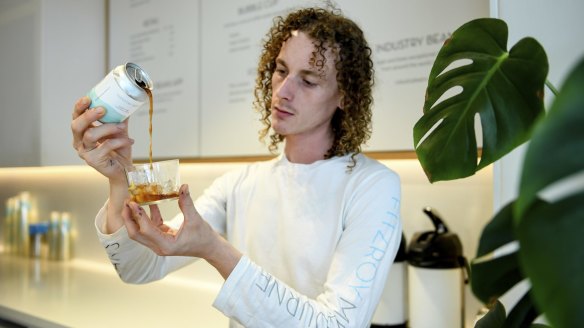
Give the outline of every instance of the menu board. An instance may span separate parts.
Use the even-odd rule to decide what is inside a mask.
[[[255,85],[256,69],[263,40],[275,16],[284,15],[291,10],[309,5],[322,5],[323,1],[265,0],[215,1],[211,0],[188,1],[180,0],[158,2],[151,0],[110,1],[110,63],[114,64],[133,59],[150,73],[155,83],[154,154],[162,156],[222,156],[267,154],[267,147],[258,142],[258,132],[261,127],[259,114],[253,111],[253,90]],[[413,126],[421,116],[428,76],[435,57],[443,43],[457,27],[472,19],[489,16],[489,0],[445,0],[337,0],[336,5],[344,14],[358,23],[363,29],[373,53],[375,78],[372,138],[364,150],[378,151],[413,150]],[[132,133],[143,133],[146,129],[147,110],[142,112],[137,118],[132,118]],[[156,131],[164,131],[165,136],[156,135]],[[137,143],[135,148],[147,149]]]
[[[199,57],[200,37],[199,33],[200,9],[200,2],[187,0],[127,0],[123,1],[109,1],[109,53],[108,60],[110,68],[128,62],[134,62],[143,68],[154,82],[153,96],[154,110],[152,126],[153,156],[157,158],[198,156],[200,149],[199,109],[200,105],[200,66]],[[149,107],[148,103],[131,116],[129,134],[135,141],[133,152],[134,157],[143,159],[149,157]]]
[[[235,1],[228,4],[222,1],[202,0],[202,60],[204,64],[201,71],[203,83],[201,87],[202,93],[202,133],[205,137],[201,144],[203,154],[210,156],[220,156],[232,154],[259,155],[268,154],[267,147],[258,141],[258,132],[262,127],[259,114],[253,110],[253,92],[255,84],[256,71],[263,39],[267,33],[275,16],[284,14],[293,7],[297,7],[316,2],[275,0],[265,1]]]

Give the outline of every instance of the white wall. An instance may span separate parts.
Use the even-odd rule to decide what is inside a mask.
[[[38,116],[40,100],[40,70],[40,15],[39,0],[14,1],[0,0],[0,148],[0,166],[31,165],[37,165],[40,160],[40,121]]]
[[[49,1],[33,0],[0,0],[0,112],[2,116],[0,123],[0,167],[51,165],[62,163],[82,163],[71,150],[70,124],[72,109],[75,100],[84,94],[105,75],[105,26],[105,0],[53,0]]]
[[[101,80],[106,72],[105,58],[106,40],[105,0],[51,0],[41,2],[41,52],[40,56],[41,76],[40,82],[41,88],[40,118],[41,140],[41,165],[55,165],[61,163],[81,163],[75,152],[71,151],[72,139],[70,129],[71,116],[73,105],[77,99],[87,93],[91,87]]]
[[[559,89],[567,74],[576,61],[584,57],[584,39],[581,34],[584,29],[584,21],[581,16],[584,11],[584,1],[578,0],[515,0],[511,1],[491,0],[491,15],[506,21],[509,28],[509,46],[513,45],[522,38],[529,36],[536,38],[542,45],[547,53],[550,67],[548,80]],[[500,208],[510,201],[516,198],[525,146],[513,152],[494,165],[494,209]],[[546,103],[549,105],[553,99],[552,93],[546,89]]]

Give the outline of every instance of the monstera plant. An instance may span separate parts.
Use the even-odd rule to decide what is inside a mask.
[[[477,323],[477,327],[543,327],[532,322],[543,313],[548,324],[556,328],[584,327],[584,245],[581,241],[584,231],[584,61],[580,61],[570,73],[559,91],[547,82],[548,60],[543,48],[534,38],[523,38],[507,51],[508,31],[506,23],[500,19],[486,18],[468,22],[455,31],[439,52],[430,73],[423,115],[414,127],[414,141],[418,158],[430,182],[465,178],[498,160],[520,145],[529,142],[523,165],[518,198],[502,208],[482,231],[477,257],[471,262],[471,287],[474,294],[492,309]],[[497,299],[518,283],[528,279],[529,291],[510,309],[506,309]],[[547,113],[544,107],[544,91],[546,84],[556,96]],[[477,140],[474,121],[480,117],[482,148]],[[494,252],[506,245],[519,245],[506,252]]]

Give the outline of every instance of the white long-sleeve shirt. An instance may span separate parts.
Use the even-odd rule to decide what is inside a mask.
[[[273,160],[251,164],[220,177],[196,200],[195,207],[204,219],[244,254],[222,287],[213,305],[232,319],[231,327],[368,327],[384,286],[389,269],[397,251],[401,239],[400,204],[400,183],[398,175],[378,162],[358,154],[356,167],[349,171],[350,156],[337,157],[308,164],[292,164],[282,155]],[[96,219],[99,237],[121,278],[126,282],[141,283],[159,279],[194,259],[184,257],[160,257],[128,238],[124,228],[111,235],[102,234],[106,211],[102,209]]]

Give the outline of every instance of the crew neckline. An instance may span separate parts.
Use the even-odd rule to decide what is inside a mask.
[[[292,167],[299,169],[304,169],[302,168],[308,169],[319,166],[326,163],[330,163],[340,161],[348,160],[351,154],[347,154],[342,156],[335,156],[331,158],[327,159],[323,159],[317,160],[311,163],[295,163],[290,161],[284,153],[281,153],[278,157],[278,162],[287,166]]]

